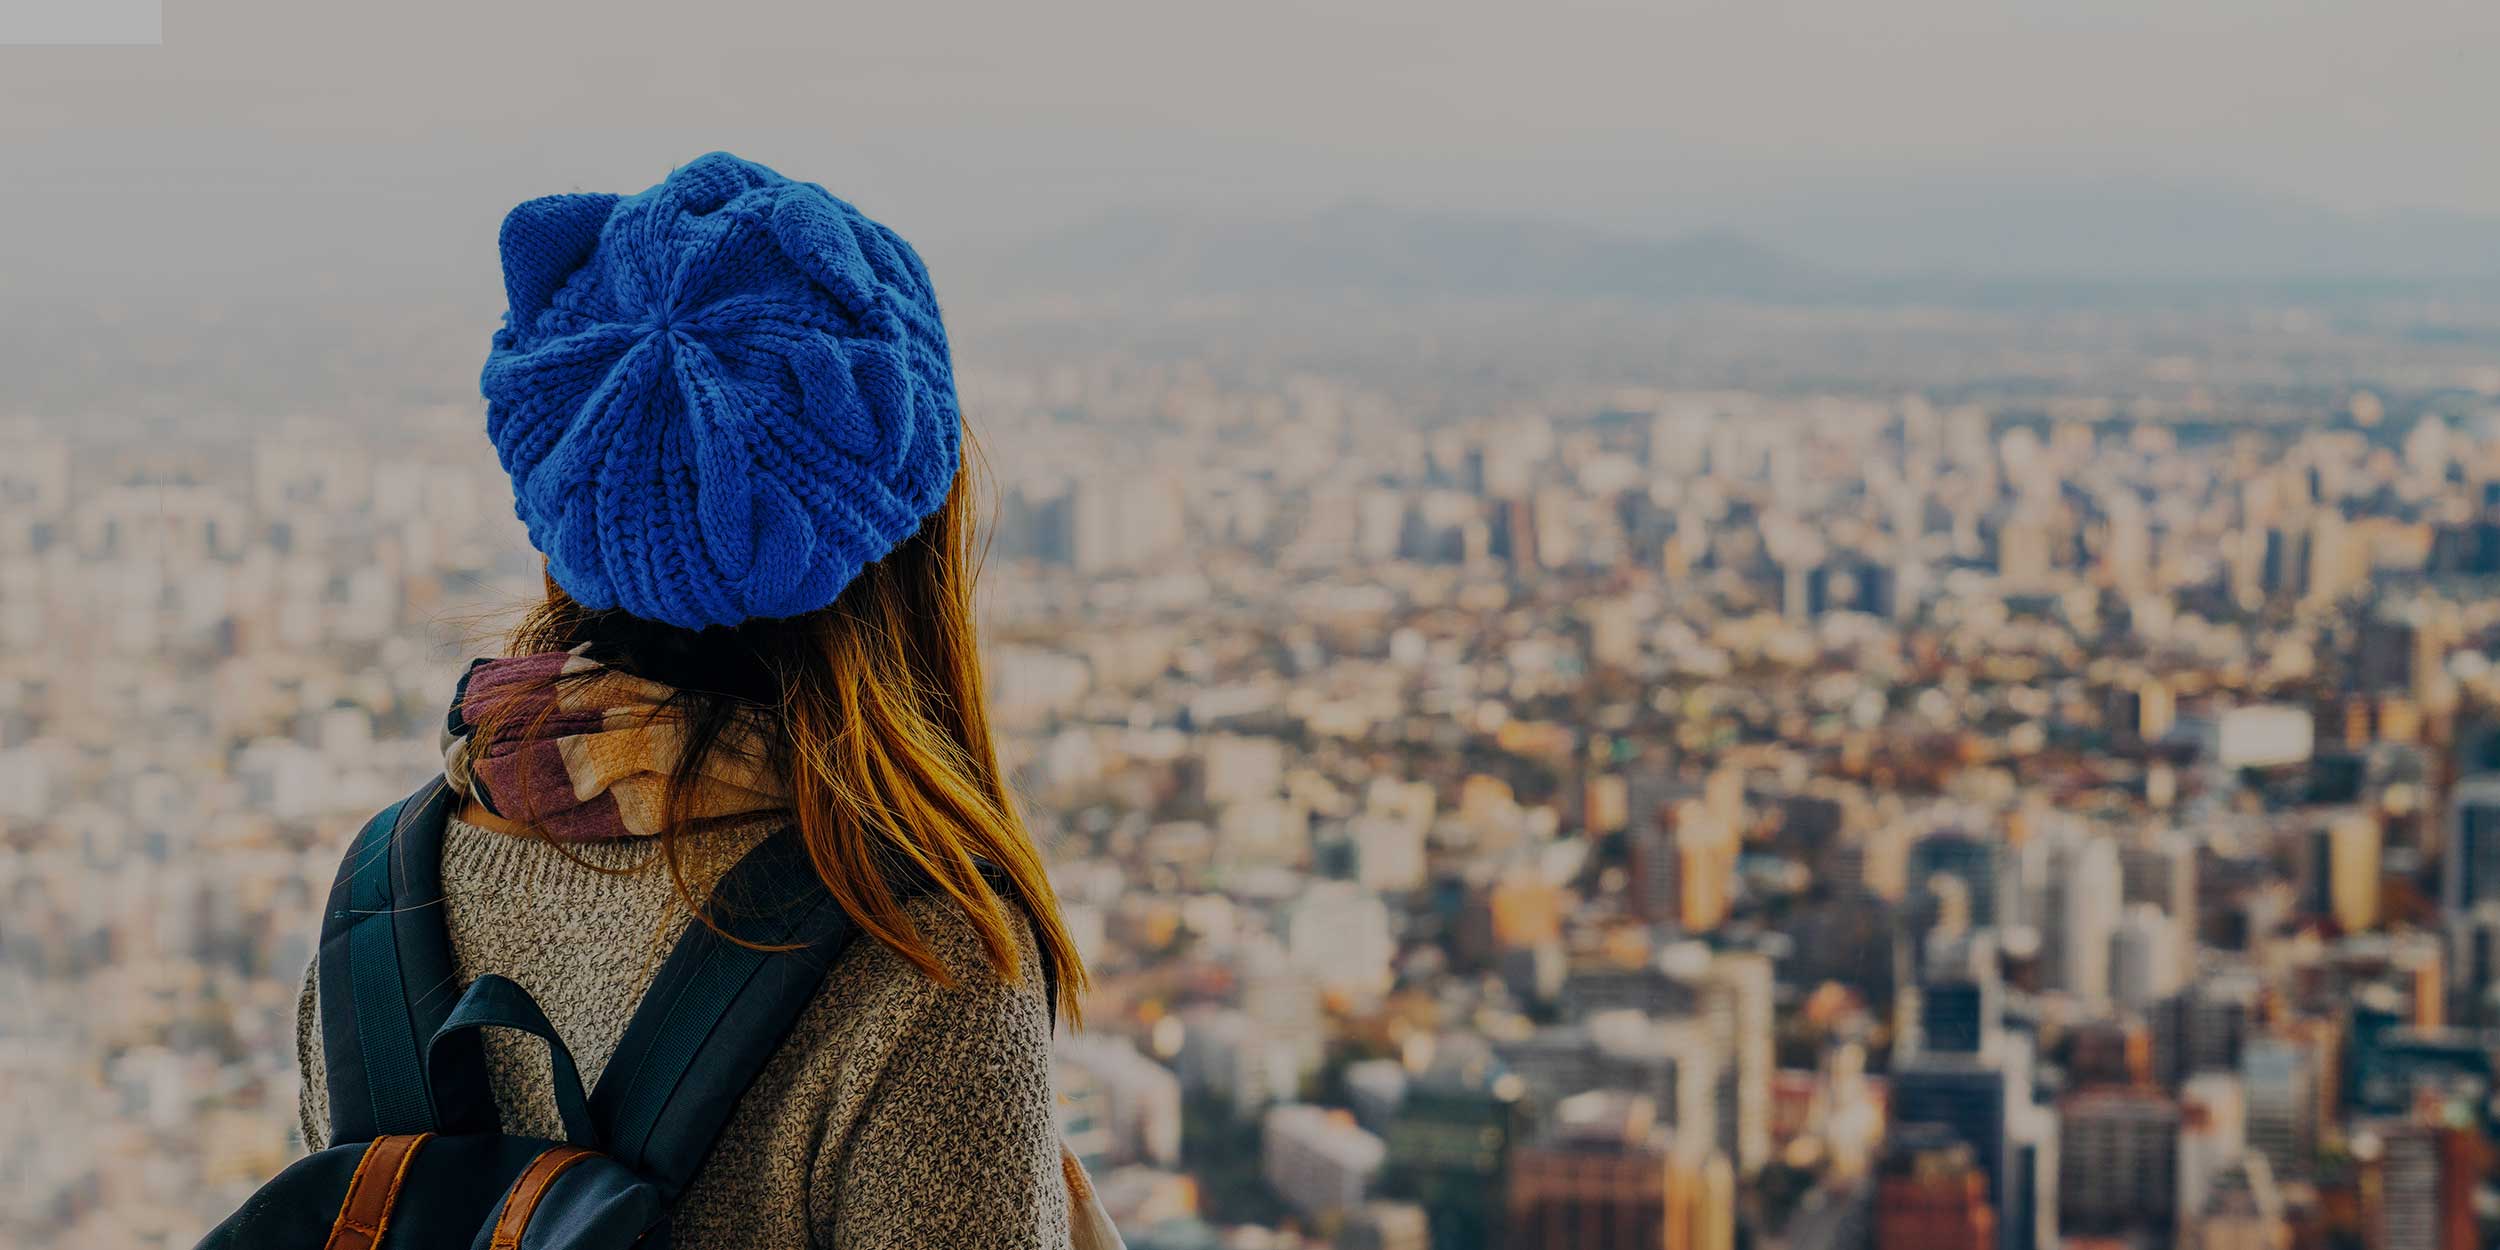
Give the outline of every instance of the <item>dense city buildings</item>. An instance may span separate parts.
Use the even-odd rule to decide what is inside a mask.
[[[1922,1250],[2436,1248],[2493,1245],[2500,943],[2500,366],[2489,325],[2421,334],[2418,308],[2233,305],[2220,309],[1547,311],[1379,320],[1359,335],[1312,309],[1284,344],[1211,307],[1112,332],[1056,311],[964,333],[963,392],[995,490],[982,615],[999,742],[1098,987],[1058,1059],[1064,1128],[1136,1250]],[[0,992],[28,1005],[0,1036],[0,1244],[91,1250],[182,1245],[294,1153],[294,996],[341,839],[432,771],[450,679],[539,584],[469,403],[379,399],[381,417],[183,425],[0,417]]]

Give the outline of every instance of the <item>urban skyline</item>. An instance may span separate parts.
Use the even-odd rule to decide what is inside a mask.
[[[1244,308],[1064,302],[970,318],[958,374],[994,493],[981,611],[1000,744],[1098,987],[1058,1062],[1066,1127],[1133,1247],[1884,1249],[1907,1246],[2470,1247],[2488,1230],[2500,908],[2500,364],[2469,310],[2397,301],[2099,310],[1550,307],[1536,322],[1456,305],[1398,324],[1368,307],[1315,308],[1283,328]],[[293,996],[341,839],[439,766],[435,733],[452,676],[538,584],[474,406],[440,383],[381,387],[352,416],[0,418],[0,973],[14,1002],[0,1046],[2,1236],[30,1248],[182,1246],[294,1153]]]

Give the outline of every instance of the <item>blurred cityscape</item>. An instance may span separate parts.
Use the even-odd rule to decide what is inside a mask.
[[[1015,308],[959,336],[964,399],[996,488],[983,617],[1002,743],[1099,986],[1058,1060],[1065,1124],[1136,1250],[2087,1250],[2463,1250],[2500,1243],[2500,1088],[2500,316],[2366,296],[2087,308],[1301,310]],[[538,579],[463,382],[473,355],[415,385],[382,379],[343,414],[0,413],[0,899],[0,1242],[30,1250],[183,1247],[294,1154],[293,997],[343,838],[438,767],[435,734],[452,679]]]

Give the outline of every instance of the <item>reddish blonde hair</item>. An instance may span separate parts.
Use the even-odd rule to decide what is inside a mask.
[[[766,723],[768,760],[788,778],[798,830],[823,885],[864,931],[942,984],[953,979],[904,909],[912,893],[943,894],[973,926],[995,974],[1012,982],[1021,970],[1013,926],[1029,916],[1038,947],[1057,979],[1060,1011],[1074,1022],[1087,978],[1034,845],[1009,795],[991,739],[973,613],[973,587],[979,563],[971,473],[960,472],[943,505],[910,540],[862,572],[831,606],[802,616],[696,631],[581,606],[554,583],[509,638],[512,655],[589,646],[592,657],[677,689],[665,711],[687,725],[687,748],[672,778],[672,796],[685,795],[726,732],[745,717]],[[674,815],[656,841],[683,898],[695,902],[681,867],[679,842],[697,823]]]

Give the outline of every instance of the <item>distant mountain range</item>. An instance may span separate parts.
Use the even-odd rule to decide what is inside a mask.
[[[2418,209],[2361,214],[2246,186],[2191,180],[1992,176],[1967,173],[1828,183],[1736,207],[1732,219],[1765,243],[1860,272],[1925,273],[2117,282],[2439,281],[2500,276],[2500,216]]]
[[[1776,302],[2015,301],[2178,294],[2183,291],[2376,291],[2457,285],[2483,295],[2500,289],[2500,220],[2429,214],[2365,221],[2267,200],[2138,192],[2099,202],[2052,196],[1921,213],[1871,195],[1860,212],[1839,204],[1827,213],[1765,213],[1761,236],[1719,229],[1652,238],[1524,217],[1479,216],[1350,203],[1300,215],[1231,218],[1176,211],[1121,211],[1015,244],[958,256],[951,269],[986,290],[1184,294],[1763,300]]]
[[[1132,211],[1107,216],[994,253],[981,262],[986,281],[1025,288],[1230,294],[1341,293],[1395,296],[1705,298],[1809,297],[1831,285],[1832,275],[1743,236],[1715,231],[1653,241],[1536,220],[1429,213],[1373,205],[1345,205],[1294,218],[1220,220],[1175,213]]]

